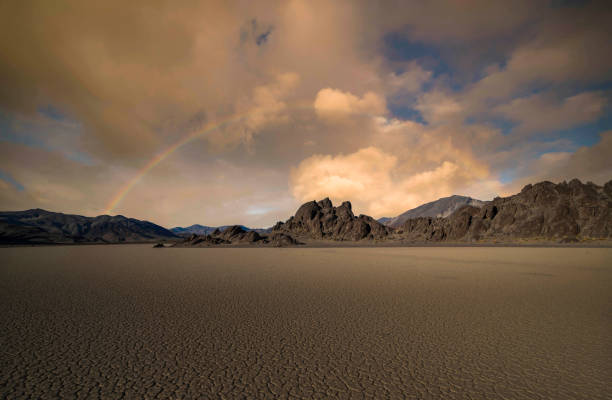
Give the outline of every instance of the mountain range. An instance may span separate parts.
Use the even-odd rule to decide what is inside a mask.
[[[601,186],[589,182],[585,184],[575,179],[568,183],[564,182],[557,184],[545,182],[525,186],[518,194],[503,198],[498,197],[486,203],[481,207],[467,206],[460,208],[447,218],[418,218],[408,220],[397,229],[397,234],[410,241],[458,241],[462,242],[485,241],[501,242],[531,240],[557,240],[565,242],[572,242],[587,239],[612,239],[612,180]]]
[[[397,228],[404,224],[407,220],[422,217],[432,217],[436,218],[440,217],[444,218],[449,216],[461,207],[468,205],[477,207],[481,207],[486,203],[483,201],[464,196],[454,195],[453,196],[441,198],[435,201],[430,202],[405,212],[395,217],[385,217],[378,219],[378,222],[391,227]]]
[[[146,242],[179,238],[173,232],[153,223],[125,217],[120,215],[116,216],[103,215],[95,217],[90,217],[52,212],[40,209],[30,209],[32,210],[9,212],[0,212],[0,244],[56,244]]]
[[[233,226],[232,225],[216,226],[208,226],[197,224],[195,224],[187,227],[176,227],[169,229],[174,233],[179,236],[189,236],[193,234],[200,235],[206,235],[210,234],[216,230],[223,231]],[[271,228],[264,229],[258,228],[249,228],[243,225],[235,225],[246,231],[255,231],[259,233],[265,233],[270,232]]]

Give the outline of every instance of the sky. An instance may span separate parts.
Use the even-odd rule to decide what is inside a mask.
[[[328,197],[335,203],[350,199],[355,213],[387,218],[441,197],[457,194],[486,200],[515,193],[528,183],[577,179],[602,184],[612,179],[612,8],[604,2],[517,0],[345,1],[309,0],[263,1],[16,1],[0,2],[0,210],[42,209],[84,215],[119,214],[168,226],[241,224],[264,228],[289,217],[304,202]]]

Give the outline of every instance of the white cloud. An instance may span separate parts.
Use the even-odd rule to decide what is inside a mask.
[[[392,73],[388,74],[385,81],[385,85],[388,92],[392,94],[397,93],[414,93],[419,91],[425,83],[429,81],[432,76],[432,72],[424,69],[415,62],[411,62],[401,74]]]
[[[462,117],[462,113],[464,110],[462,104],[451,95],[441,90],[436,89],[421,95],[418,99],[417,105],[415,107],[427,122],[433,124],[447,123],[455,121]]]
[[[320,90],[317,94],[314,104],[315,111],[319,117],[326,118],[331,118],[346,117],[355,114],[365,114],[374,116],[384,114],[387,112],[385,99],[373,92],[367,92],[360,98],[349,92],[343,92],[336,89],[326,88]]]
[[[377,217],[395,215],[428,201],[450,195],[482,178],[481,171],[472,169],[470,163],[463,163],[459,160],[444,160],[426,167],[415,165],[405,165],[411,161],[402,161],[396,156],[372,146],[350,154],[326,155],[314,155],[302,161],[291,173],[290,187],[293,194],[299,201],[318,200],[328,196],[335,202],[351,200],[356,210]],[[408,170],[415,171],[408,174]]]

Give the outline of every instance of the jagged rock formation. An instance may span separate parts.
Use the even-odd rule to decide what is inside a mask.
[[[208,235],[212,233],[217,229],[223,231],[231,227],[231,225],[217,226],[217,227],[196,224],[186,227],[175,227],[170,229],[173,233],[179,236],[184,237],[188,237],[193,234],[202,235]],[[269,228],[249,228],[242,225],[237,225],[246,231],[254,231],[261,234],[264,233],[268,233],[272,230]]]
[[[334,207],[328,197],[318,202],[312,201],[304,204],[297,210],[296,214],[285,222],[279,222],[272,228],[272,232],[286,232],[297,237],[302,237],[310,239],[321,239],[347,241],[356,241],[366,239],[385,239],[389,233],[389,229],[371,217],[364,215],[357,217],[353,215],[351,203],[347,201],[343,202],[339,207]]]
[[[474,241],[478,240],[511,242],[522,239],[534,239],[559,240],[565,242],[574,242],[577,237],[607,239],[612,238],[612,180],[601,187],[590,182],[585,184],[574,178],[573,181],[556,184],[547,181],[525,186],[520,193],[504,198],[497,198],[487,203],[482,207],[464,206],[447,218],[419,218],[407,220],[396,232],[405,239],[412,241]]]
[[[290,246],[297,245],[302,243],[297,240],[290,235],[285,233],[279,232],[273,232],[266,238],[272,246],[279,247]]]
[[[390,218],[386,217],[381,218],[377,221],[387,226],[397,228],[403,225],[407,220],[421,217],[444,218],[449,216],[458,209],[466,205],[481,207],[486,203],[483,201],[464,196],[454,195],[453,196],[441,198],[435,201],[430,202],[405,212],[398,216]]]
[[[51,212],[40,209],[31,209],[31,210],[11,212],[0,212],[0,243],[7,244],[58,244],[81,243],[111,243],[156,241],[166,239],[177,239],[176,235],[164,228],[151,222],[118,216],[103,215],[95,217],[89,217]]]
[[[245,230],[243,226],[237,225],[229,227],[222,231],[218,229],[207,235],[201,235],[193,234],[180,243],[176,243],[174,247],[204,247],[220,245],[247,245],[270,246],[278,247],[296,245],[301,244],[290,235],[278,232],[274,232],[268,235],[262,235],[253,230],[249,231]]]

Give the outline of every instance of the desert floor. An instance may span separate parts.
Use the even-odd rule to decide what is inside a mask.
[[[152,249],[150,245],[1,248],[0,253],[0,398],[281,398],[612,399],[612,248],[427,247],[395,248],[234,248]]]

